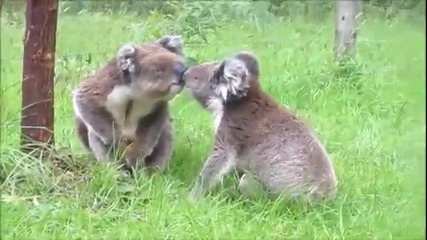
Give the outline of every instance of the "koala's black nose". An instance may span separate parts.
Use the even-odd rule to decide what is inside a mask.
[[[184,85],[185,84],[183,76],[184,76],[184,74],[188,69],[188,67],[181,63],[180,63],[176,65],[175,65],[174,69],[174,73],[175,73],[179,80],[178,80],[180,85]]]

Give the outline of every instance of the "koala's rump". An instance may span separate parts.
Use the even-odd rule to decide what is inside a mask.
[[[328,156],[314,135],[308,132],[296,128],[290,129],[283,127],[273,131],[265,132],[265,136],[257,136],[264,140],[258,144],[247,149],[244,157],[248,163],[249,170],[256,175],[271,192],[278,193],[284,190],[298,194],[303,191],[322,181],[328,180],[333,174]]]

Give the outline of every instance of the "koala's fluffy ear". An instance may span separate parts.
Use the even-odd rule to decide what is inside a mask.
[[[210,83],[212,88],[219,97],[225,102],[230,101],[244,97],[250,85],[249,80],[249,73],[247,68],[244,62],[237,58],[233,58],[228,60],[223,61],[214,71],[213,75],[210,79]]]
[[[137,70],[136,61],[137,63],[137,49],[135,45],[131,43],[127,43],[122,46],[119,50],[116,57],[117,61],[118,68],[121,70],[124,78],[125,83],[130,83],[131,79],[130,74],[134,74]]]
[[[166,35],[168,36],[164,36],[158,40],[156,41],[165,48],[177,54],[182,55],[183,55],[183,47],[184,43],[182,37],[179,35]]]
[[[135,64],[136,52],[137,52],[136,48],[133,44],[129,43],[128,44],[124,44],[119,50],[117,56],[117,61],[119,69],[123,71],[134,72],[135,72]]]
[[[241,60],[245,65],[249,73],[254,77],[258,78],[259,76],[259,64],[258,60],[255,55],[249,52],[243,51],[236,53],[234,57],[236,59],[237,59]]]

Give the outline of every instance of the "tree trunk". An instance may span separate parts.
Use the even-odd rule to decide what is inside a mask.
[[[21,138],[21,144],[25,151],[36,149],[38,145],[29,146],[29,144],[37,142],[52,145],[54,142],[54,85],[53,80],[54,74],[55,52],[56,37],[58,0],[27,0],[26,5],[26,29],[24,37],[24,50],[23,69],[22,92]]]
[[[357,28],[356,19],[361,11],[362,4],[362,0],[336,0],[336,18],[335,43],[334,56],[336,61],[340,61],[344,57],[354,58],[356,53],[355,48],[356,48],[357,32],[358,34]]]

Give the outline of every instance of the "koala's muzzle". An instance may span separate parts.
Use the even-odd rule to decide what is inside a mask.
[[[188,67],[181,63],[180,63],[176,65],[175,64],[174,71],[175,75],[177,76],[179,85],[183,85],[185,84],[184,77],[183,79],[184,74],[188,69]]]

